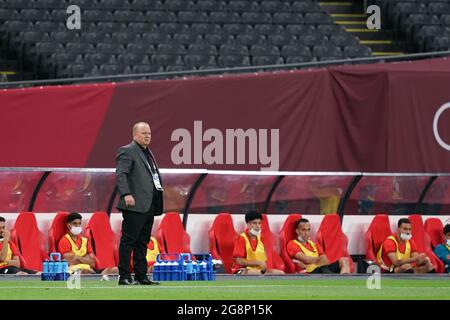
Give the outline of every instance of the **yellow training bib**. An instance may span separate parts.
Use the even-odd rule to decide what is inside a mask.
[[[246,250],[246,259],[249,260],[266,261],[267,259],[265,252],[265,249],[262,241],[261,240],[261,236],[257,236],[257,244],[256,249],[257,250],[253,251],[249,238],[245,232],[240,235],[244,238],[245,242]],[[262,269],[259,267],[248,266],[245,268],[249,269],[253,269],[260,270]]]

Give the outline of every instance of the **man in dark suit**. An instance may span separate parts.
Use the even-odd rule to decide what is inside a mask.
[[[117,207],[123,214],[122,233],[119,248],[119,285],[141,284],[146,285],[159,284],[148,279],[147,272],[146,250],[151,234],[154,217],[163,214],[163,190],[160,173],[154,157],[148,147],[151,140],[151,133],[150,126],[144,122],[139,122],[133,126],[133,142],[118,149],[116,156],[116,176],[117,186],[120,197]],[[131,277],[130,262],[132,251],[135,275],[134,282]]]

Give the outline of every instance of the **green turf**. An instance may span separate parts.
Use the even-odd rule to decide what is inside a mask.
[[[118,299],[167,299],[171,300],[202,299],[211,299],[222,300],[231,299],[238,300],[242,299],[261,300],[290,299],[390,299],[450,299],[450,278],[428,279],[382,279],[380,290],[369,290],[366,286],[366,279],[362,277],[350,279],[265,279],[259,278],[238,280],[223,280],[211,282],[166,282],[159,286],[118,286],[115,281],[81,280],[81,289],[68,289],[65,282],[43,282],[35,280],[22,280],[0,281],[0,299],[99,299],[103,300]]]

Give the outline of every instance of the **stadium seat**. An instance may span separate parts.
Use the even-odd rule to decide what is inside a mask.
[[[87,225],[84,233],[91,243],[92,247],[97,259],[96,264],[96,269],[101,269],[114,267],[118,265],[118,242],[119,240],[112,230],[108,215],[104,212],[94,212]]]
[[[58,212],[54,218],[48,232],[48,249],[49,253],[56,252],[57,252],[58,244],[59,240],[67,233],[66,221],[69,214],[69,212]]]
[[[425,231],[425,230],[421,214],[413,214],[408,217],[411,222],[412,228],[412,238],[416,244],[419,252],[424,253],[430,258],[431,262],[435,268],[436,272],[441,273],[444,271],[444,266],[442,261],[436,256],[432,250],[431,245],[431,240],[429,235]]]
[[[48,257],[45,248],[45,239],[43,233],[39,230],[34,212],[21,212],[16,219],[13,229],[11,231],[11,240],[17,247],[22,257],[21,261],[22,267],[33,270],[42,271],[42,263]]]
[[[429,237],[430,237],[432,248],[433,249],[438,245],[442,243],[443,241],[443,228],[444,228],[443,224],[441,220],[437,218],[429,218],[425,220],[424,226],[425,230]]]
[[[158,0],[132,0],[130,6],[136,10],[152,10],[159,11],[164,9],[162,2]]]
[[[158,241],[162,246],[165,252],[170,253],[192,253],[190,247],[190,236],[185,230],[182,223],[179,213],[175,212],[169,212],[164,215],[158,228],[156,237]]]
[[[267,215],[263,213],[262,225],[261,229],[262,239],[263,240],[267,258],[267,267],[270,269],[276,269],[284,271],[285,267],[284,263],[278,252],[277,244],[277,240],[275,236],[271,231],[270,226]]]
[[[342,232],[341,226],[340,219],[339,215],[335,214],[330,214],[324,216],[316,235],[316,240],[322,247],[324,251],[327,256],[330,263],[333,263],[343,257],[349,258],[351,272],[354,272],[355,267],[353,262],[348,252],[348,239],[346,235]]]
[[[302,218],[301,214],[295,213],[291,213],[286,219],[284,223],[282,228],[279,233],[280,245],[280,255],[285,265],[285,273],[294,273],[296,269],[294,264],[287,251],[287,244],[289,241],[297,238],[297,235],[295,231],[295,226],[297,221]]]
[[[386,238],[392,234],[390,226],[389,216],[386,214],[377,214],[372,220],[365,234],[366,260],[371,261],[377,263],[377,254],[382,244]]]
[[[222,261],[225,269],[227,273],[232,273],[231,269],[233,262],[233,258],[232,256],[234,248],[234,244],[235,240],[238,235],[234,228],[232,216],[228,213],[219,213],[215,218],[209,230],[208,234],[209,244],[209,248],[212,255],[213,259],[217,259]]]
[[[196,3],[196,9],[202,12],[223,11],[227,11],[227,5],[225,1],[209,0],[201,0]]]

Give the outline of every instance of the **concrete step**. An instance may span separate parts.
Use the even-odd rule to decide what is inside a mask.
[[[351,28],[346,28],[346,31],[353,35],[357,36],[360,40],[384,40],[393,39],[393,31],[391,30],[379,30],[373,29],[373,30],[365,28],[357,27],[353,27]]]
[[[336,22],[339,21],[366,21],[367,17],[365,14],[357,13],[332,13],[331,15]]]
[[[329,13],[353,13],[356,9],[353,2],[349,1],[339,1],[341,2],[333,1],[320,1],[319,3],[322,8]]]
[[[360,40],[360,44],[370,47],[373,52],[404,52],[405,50],[403,43],[391,40]]]

